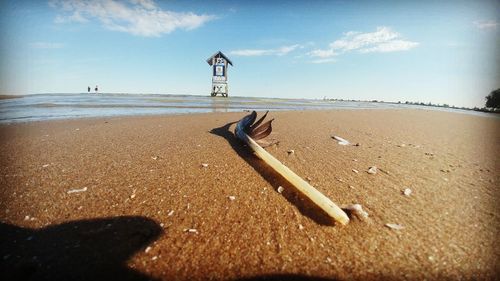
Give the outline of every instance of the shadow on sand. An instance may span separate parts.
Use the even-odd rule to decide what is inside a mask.
[[[210,133],[224,138],[238,155],[243,159],[259,174],[277,190],[279,186],[284,187],[283,196],[291,203],[295,205],[302,214],[310,218],[319,224],[331,226],[335,224],[334,220],[330,218],[327,214],[307,198],[303,196],[287,181],[279,174],[269,167],[261,160],[256,157],[245,144],[238,140],[230,129],[231,126],[238,122],[230,122],[223,126],[211,130]]]
[[[162,233],[162,228],[154,221],[145,217],[133,216],[120,217],[73,221],[38,229],[33,229],[18,227],[10,224],[0,223],[0,260],[0,280],[153,280],[150,277],[127,267],[127,260],[138,251],[145,247]]]
[[[251,277],[246,277],[234,280],[235,281],[279,281],[283,280],[292,281],[335,281],[336,279],[321,277],[316,277],[298,274],[272,274],[268,275],[264,275]]]

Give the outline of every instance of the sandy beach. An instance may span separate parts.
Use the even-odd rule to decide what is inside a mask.
[[[278,144],[265,149],[339,205],[360,203],[370,216],[366,219],[353,217],[347,226],[336,225],[295,191],[293,187],[269,169],[233,136],[234,122],[245,116],[247,112],[145,117],[122,117],[36,122],[0,125],[1,180],[0,199],[0,277],[4,280],[352,280],[494,280],[500,272],[500,249],[498,241],[500,225],[499,192],[500,119],[445,112],[409,110],[351,110],[270,112],[269,117],[274,118],[273,133],[267,138],[278,140]],[[343,137],[356,145],[339,145],[332,135]],[[402,225],[400,230],[388,228],[387,223]],[[366,173],[371,166],[379,168],[376,174]],[[402,193],[406,188],[412,189],[409,197]],[[276,190],[281,186],[285,189],[281,194]]]

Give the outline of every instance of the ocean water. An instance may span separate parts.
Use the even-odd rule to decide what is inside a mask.
[[[332,101],[297,99],[256,98],[240,97],[231,97],[227,98],[206,96],[184,95],[136,94],[85,94],[40,94],[23,96],[16,98],[0,100],[0,123],[7,123],[79,118],[94,117],[129,116],[145,115],[174,114],[208,113],[213,112],[240,112],[246,110],[269,111],[286,110],[313,110],[336,109],[389,109],[414,108],[449,111],[470,114],[487,116],[492,114],[463,110],[390,103]]]

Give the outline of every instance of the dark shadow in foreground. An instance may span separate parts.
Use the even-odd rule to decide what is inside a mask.
[[[223,126],[211,130],[210,133],[225,138],[236,153],[243,159],[259,174],[272,185],[275,190],[280,186],[284,187],[283,195],[290,203],[294,204],[303,215],[307,216],[319,224],[324,225],[333,225],[336,223],[329,216],[306,197],[299,195],[298,191],[287,181],[283,177],[254,155],[248,147],[237,139],[235,135],[230,130],[230,126],[238,122],[230,122]]]
[[[248,277],[237,279],[233,281],[279,281],[283,280],[292,281],[334,281],[337,279],[321,277],[316,277],[298,274],[270,274],[268,275],[264,275]]]
[[[83,220],[73,221],[38,229],[33,229],[18,227],[10,224],[0,223],[0,280],[153,280],[148,276],[129,268],[126,263],[130,257],[156,239],[162,232],[162,228],[154,221],[145,217],[133,216]]]

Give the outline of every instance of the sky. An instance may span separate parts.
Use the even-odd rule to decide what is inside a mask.
[[[102,93],[141,93],[209,95],[212,71],[205,59],[220,50],[231,59],[233,66],[228,71],[230,96],[322,99],[326,98],[389,101],[409,101],[483,108],[486,95],[500,87],[500,1],[255,1],[200,1],[180,0],[164,1],[142,0],[117,1],[113,0],[84,0],[14,1],[0,0],[0,94],[81,93],[98,85]]]

